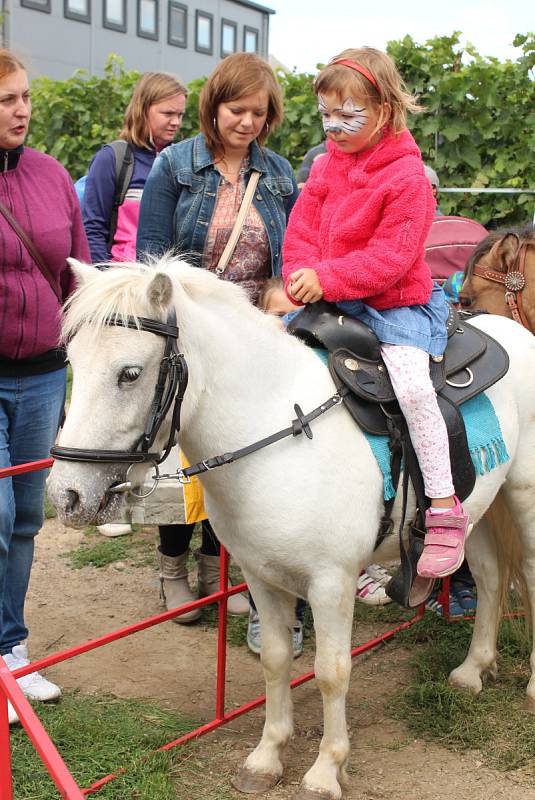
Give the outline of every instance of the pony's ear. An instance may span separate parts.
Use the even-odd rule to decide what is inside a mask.
[[[74,274],[76,282],[78,288],[90,280],[95,278],[100,273],[94,266],[86,264],[74,258],[69,257],[67,260]]]
[[[147,290],[147,295],[150,306],[158,310],[166,310],[171,303],[173,292],[173,286],[171,280],[168,275],[158,272],[151,281]]]
[[[489,253],[489,263],[495,269],[497,269],[506,273],[513,262],[519,247],[520,243],[519,237],[514,233],[508,233],[494,244]]]

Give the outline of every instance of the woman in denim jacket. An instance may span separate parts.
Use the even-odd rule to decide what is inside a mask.
[[[220,63],[204,85],[200,98],[200,134],[165,149],[156,160],[146,183],[141,202],[137,242],[138,258],[174,250],[199,267],[215,271],[232,230],[252,171],[259,171],[260,177],[236,247],[221,277],[239,284],[247,291],[253,303],[257,303],[265,281],[281,272],[281,251],[287,220],[298,194],[292,167],[287,160],[263,147],[269,132],[283,119],[282,95],[273,71],[268,64],[252,53],[230,55]],[[168,608],[174,608],[193,599],[187,580],[187,557],[194,524],[160,526],[160,558],[162,587]],[[219,544],[209,523],[205,519],[199,559],[199,593],[204,596],[219,589]],[[247,614],[250,608],[244,596],[235,595],[228,600],[229,613]],[[199,618],[201,613],[198,609],[175,618],[176,622],[189,623]]]

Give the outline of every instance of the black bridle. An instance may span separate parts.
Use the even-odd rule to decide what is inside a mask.
[[[108,489],[110,493],[132,491],[132,484],[127,480],[131,466],[138,463],[153,464],[157,470],[153,477],[154,485],[149,494],[155,489],[158,481],[173,478],[187,484],[191,477],[235,461],[289,436],[298,436],[304,432],[308,439],[314,438],[309,424],[330,409],[341,404],[343,397],[349,390],[343,387],[322,404],[305,415],[298,404],[293,405],[296,416],[290,426],[245,447],[207,459],[182,469],[171,475],[159,475],[157,467],[166,459],[176,441],[176,436],[180,430],[180,412],[188,381],[188,370],[184,355],[178,351],[177,343],[178,335],[175,311],[171,310],[166,323],[142,317],[111,315],[106,319],[106,325],[124,327],[149,332],[166,338],[165,350],[161,361],[155,392],[143,434],[129,451],[88,449],[57,446],[52,447],[50,452],[55,459],[79,462],[126,463],[130,465],[125,482]],[[149,451],[174,400],[174,406],[169,436],[163,454]],[[143,498],[149,495],[136,495]]]
[[[179,353],[177,344],[178,334],[175,311],[171,310],[166,323],[147,318],[129,316],[111,315],[105,320],[105,325],[123,327],[155,334],[166,338],[164,354],[161,361],[154,395],[143,433],[129,451],[88,449],[57,446],[51,448],[51,454],[55,459],[84,462],[113,463],[149,463],[158,465],[166,459],[176,440],[176,435],[180,429],[180,411],[188,380],[188,370],[184,355]],[[163,453],[149,451],[172,404],[174,399],[174,405],[170,433]]]

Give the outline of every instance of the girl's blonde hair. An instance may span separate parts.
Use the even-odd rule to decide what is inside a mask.
[[[0,80],[9,75],[19,70],[27,71],[25,65],[8,49],[0,48]]]
[[[273,70],[266,61],[251,53],[238,53],[229,56],[222,60],[206,81],[200,94],[199,107],[200,128],[205,137],[207,146],[214,156],[218,157],[224,154],[224,145],[217,128],[217,111],[220,104],[230,102],[261,90],[266,90],[268,94],[268,107],[266,123],[256,140],[262,147],[268,135],[283,119],[283,104],[282,93]]]
[[[188,92],[186,86],[175,76],[169,73],[161,72],[147,72],[141,78],[136,85],[131,99],[125,113],[123,127],[119,134],[119,138],[127,141],[136,146],[152,149],[154,146],[148,121],[148,110],[152,105],[177,95],[183,95],[187,97]]]
[[[336,56],[321,70],[314,83],[314,90],[317,95],[321,94],[334,93],[343,101],[350,92],[353,97],[369,102],[379,109],[379,118],[374,133],[388,123],[394,133],[398,134],[407,127],[407,112],[416,113],[422,110],[415,97],[409,93],[391,58],[385,52],[369,47],[356,49],[347,49]],[[339,59],[345,59],[353,61],[368,70],[376,81],[377,87],[366,77],[354,69],[345,65],[333,63]],[[386,103],[390,108],[384,108]]]

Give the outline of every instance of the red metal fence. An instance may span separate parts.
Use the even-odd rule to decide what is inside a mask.
[[[264,694],[229,712],[225,711],[226,651],[227,643],[227,597],[247,589],[246,584],[228,587],[228,553],[221,546],[220,571],[220,588],[217,593],[184,605],[176,609],[162,613],[35,661],[24,667],[11,672],[0,656],[0,800],[13,800],[13,789],[11,765],[10,732],[8,718],[7,700],[11,702],[19,717],[20,721],[57,788],[60,797],[70,800],[81,800],[85,797],[96,792],[124,771],[120,768],[85,788],[79,787],[62,758],[47,734],[37,715],[15,680],[32,672],[61,662],[174,618],[190,610],[218,602],[218,622],[215,715],[213,719],[184,735],[160,747],[159,751],[168,750],[207,733],[262,705],[265,701]],[[363,654],[395,636],[398,632],[409,627],[422,618],[425,609],[423,605],[414,617],[352,650],[352,658]],[[49,459],[0,470],[0,478],[51,467],[54,460]],[[315,672],[307,672],[290,682],[293,689],[312,679]],[[448,587],[444,586],[444,600],[447,608]]]

